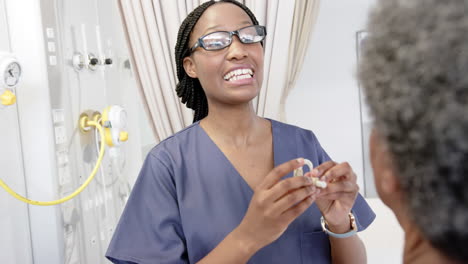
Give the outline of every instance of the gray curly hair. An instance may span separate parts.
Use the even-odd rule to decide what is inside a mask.
[[[465,249],[468,244],[468,0],[382,0],[372,11],[368,25],[369,35],[364,44],[358,75],[374,120],[374,124],[378,132],[385,140],[392,155],[412,218],[427,239],[447,256],[464,263],[468,263],[468,250]]]

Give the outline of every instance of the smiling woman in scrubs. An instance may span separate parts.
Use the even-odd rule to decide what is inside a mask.
[[[263,42],[266,32],[248,8],[235,1],[209,1],[196,8],[181,25],[176,46],[176,61],[179,81],[177,92],[187,106],[195,110],[194,124],[163,141],[152,150],[147,157],[107,252],[107,257],[115,263],[366,263],[365,249],[354,229],[363,230],[373,221],[375,215],[358,192],[356,176],[348,164],[332,162],[312,132],[275,121],[258,117],[253,109],[252,100],[258,95],[263,79]],[[304,164],[304,160],[297,157],[308,158],[319,167],[305,175],[328,181],[328,188],[321,190],[314,187],[309,177],[291,177],[291,172]],[[326,220],[328,233],[322,231],[321,216]]]

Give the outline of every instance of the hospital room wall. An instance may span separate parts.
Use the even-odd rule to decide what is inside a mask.
[[[6,1],[11,50],[22,64],[23,74],[20,82],[16,88],[18,115],[22,117],[18,119],[21,129],[21,139],[24,163],[27,164],[25,174],[35,175],[35,179],[44,176],[41,180],[52,178],[50,175],[56,173],[55,166],[53,160],[54,154],[49,146],[54,144],[52,127],[46,125],[52,123],[49,108],[50,103],[48,85],[48,81],[46,75],[46,70],[42,65],[46,65],[44,53],[43,52],[44,48],[40,18],[38,11],[38,4],[31,0],[23,1],[23,5],[14,1]],[[43,190],[37,195],[42,196],[49,196],[49,190]],[[43,160],[36,159],[37,155],[43,155]],[[30,8],[24,9],[24,1]],[[28,190],[30,194],[34,190]],[[51,195],[56,191],[50,191]]]
[[[56,174],[53,151],[49,146],[53,145],[53,131],[51,126],[50,105],[48,82],[46,75],[44,49],[39,9],[39,1],[30,0],[18,1],[4,0],[0,7],[7,18],[3,23],[7,23],[10,51],[15,53],[23,68],[23,75],[16,89],[17,100],[15,113],[10,116],[16,123],[17,138],[12,138],[11,141],[16,143],[22,154],[18,159],[22,162],[20,170],[3,170],[1,177],[20,193],[43,200],[52,200],[56,194],[54,179]],[[63,250],[61,239],[62,235],[59,227],[59,210],[55,207],[48,207],[28,206],[23,213],[19,213],[20,208],[25,208],[25,205],[16,201],[3,190],[0,190],[2,194],[1,198],[8,207],[1,207],[2,213],[0,217],[7,224],[2,226],[7,234],[11,233],[13,240],[0,241],[1,251],[8,251],[13,254],[8,254],[0,259],[1,263],[30,263],[31,258],[48,260],[40,263],[59,263]],[[30,243],[44,237],[50,238],[46,243]],[[4,235],[3,230],[0,235]]]
[[[358,181],[362,193],[373,184],[366,180],[367,188],[365,188],[363,177],[364,167],[359,87],[356,78],[356,32],[365,28],[367,15],[376,0],[358,0],[352,1],[326,0],[321,2],[321,7],[317,24],[314,30],[301,74],[295,87],[287,100],[286,111],[287,122],[312,130],[316,135],[324,148],[333,159],[340,162],[345,161],[349,162],[358,176]],[[403,233],[392,212],[377,198],[367,198],[368,202],[376,213],[377,217],[373,224],[360,235],[367,247],[368,263],[402,263]]]
[[[0,177],[19,193],[38,200],[53,200],[58,197],[57,168],[55,162],[55,141],[51,115],[51,98],[55,94],[49,90],[53,85],[49,82],[47,69],[49,54],[44,52],[43,19],[40,5],[46,1],[26,0],[0,0],[0,50],[13,52],[21,63],[23,70],[23,75],[16,90],[17,98],[16,105],[0,111],[0,133],[3,141],[0,141],[0,160],[2,164],[7,159],[17,158],[6,167],[1,165],[2,171]],[[0,233],[0,263],[63,263],[67,251],[64,239],[62,216],[59,206],[47,207],[27,206],[11,197],[2,189],[0,193],[0,222],[3,229]],[[99,98],[98,106],[90,105],[96,101],[89,98],[92,94],[84,91],[83,109],[94,109],[101,110],[109,104],[122,104],[126,108],[129,118],[128,123],[129,141],[125,148],[128,158],[125,167],[130,182],[133,182],[141,166],[139,132],[138,117],[141,112],[138,108],[140,102],[135,99],[134,79],[127,76],[130,70],[125,69],[116,74],[106,75],[107,86],[114,89],[106,98]],[[118,31],[122,29],[111,19],[118,14],[114,0],[98,1],[79,1],[82,6],[91,2],[96,4],[87,9],[70,9],[75,16],[66,16],[70,20],[81,14],[88,14],[94,19],[98,15],[103,39],[111,38],[114,52],[114,66],[106,72],[113,72],[124,67],[120,67],[128,56],[123,38]],[[75,23],[88,23],[88,37],[90,44],[95,38],[94,30],[95,22],[83,19]],[[83,83],[92,84],[91,77],[100,77],[99,71],[94,74],[84,69],[81,73]],[[89,188],[67,204],[74,203],[86,199]],[[98,263],[104,259],[103,251],[98,258],[85,263]],[[59,34],[65,34],[56,28],[56,41],[60,43]],[[65,8],[76,1],[63,1]],[[88,45],[94,53],[97,49],[93,43]],[[78,119],[76,115],[70,116],[66,115],[67,120]],[[89,255],[88,252],[79,256],[82,261]],[[69,158],[73,161],[81,159],[79,155]],[[68,130],[67,138],[72,138],[72,131]],[[75,82],[65,86],[76,87]],[[86,242],[94,242],[73,236]],[[76,142],[73,147],[79,148]],[[102,231],[99,237],[102,241]],[[94,86],[88,85],[91,90]]]
[[[10,199],[7,193],[0,190],[0,225],[2,228],[0,232],[0,262],[5,263],[23,263],[27,264],[32,262],[32,252],[30,247],[29,216],[28,208],[26,204],[12,204]],[[1,173],[0,178],[14,188],[20,192],[25,192],[25,183],[23,177],[17,177],[23,173],[23,166],[21,146],[17,116],[18,109],[14,107],[3,109],[0,110],[0,147],[0,163]],[[9,32],[5,7],[6,4],[4,0],[0,0],[0,51],[9,51],[10,47]],[[17,247],[14,245],[22,245],[22,247]]]

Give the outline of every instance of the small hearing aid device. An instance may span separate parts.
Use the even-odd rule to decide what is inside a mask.
[[[324,181],[319,180],[319,178],[314,177],[310,177],[312,180],[314,185],[319,188],[323,188],[322,189],[327,187],[327,183]],[[294,172],[293,176],[295,177],[298,176],[304,176],[303,170],[301,166],[300,168],[295,169]],[[309,171],[312,171],[313,169],[313,164],[310,160],[306,159],[304,159],[304,163],[309,167]]]

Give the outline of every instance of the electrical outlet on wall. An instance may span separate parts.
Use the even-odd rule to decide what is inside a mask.
[[[54,131],[55,129],[55,141],[56,145],[58,145],[66,143],[67,139],[66,138],[66,130],[64,125],[57,125],[59,126],[55,126]]]

